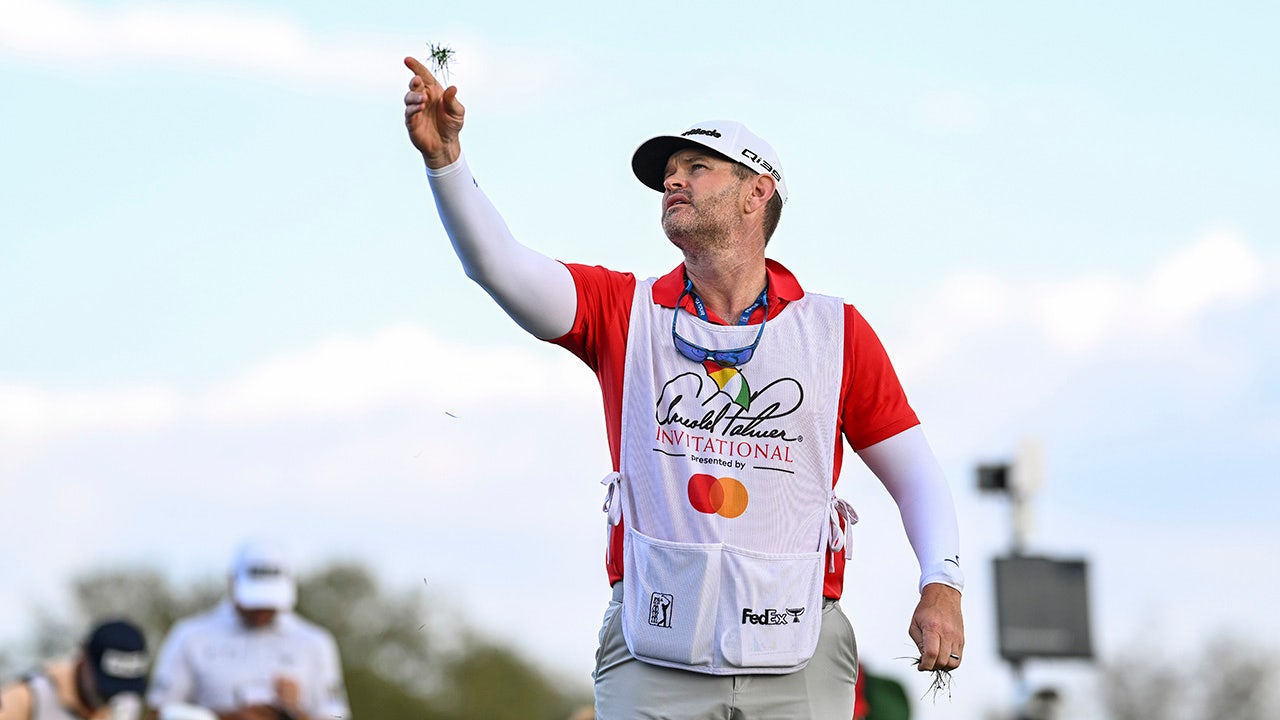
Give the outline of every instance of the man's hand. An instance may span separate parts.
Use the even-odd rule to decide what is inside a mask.
[[[919,671],[952,670],[958,667],[963,656],[964,636],[961,609],[961,593],[953,588],[939,583],[930,583],[923,588],[920,601],[913,615],[909,631],[920,652],[920,661],[917,666]]]
[[[296,680],[288,676],[280,675],[274,678],[273,684],[278,704],[286,708],[290,709],[299,707],[300,703],[301,693],[300,687]]]
[[[283,675],[279,675],[274,678],[273,684],[276,695],[276,709],[285,711],[292,720],[305,720],[306,716],[301,709],[301,689],[299,683],[291,677]]]
[[[433,168],[443,167],[457,160],[460,155],[459,134],[462,128],[465,109],[456,97],[457,86],[442,87],[425,66],[413,57],[405,57],[404,64],[415,74],[409,84],[409,90],[405,96],[405,121],[412,144],[421,152],[428,167]]]

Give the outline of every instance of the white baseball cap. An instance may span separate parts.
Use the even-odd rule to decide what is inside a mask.
[[[660,192],[664,191],[665,168],[670,156],[678,150],[692,146],[704,146],[759,173],[772,175],[777,183],[776,191],[784,204],[787,199],[787,187],[777,154],[771,146],[741,123],[724,120],[712,120],[696,123],[679,135],[662,135],[651,138],[640,145],[632,156],[632,170],[644,185]]]
[[[232,568],[232,597],[240,607],[251,610],[270,609],[285,611],[293,609],[296,602],[296,583],[290,566],[281,547],[262,541],[249,541],[242,545],[235,555]]]

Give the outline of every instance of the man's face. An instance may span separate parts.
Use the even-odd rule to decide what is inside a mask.
[[[273,624],[278,612],[274,609],[246,608],[236,605],[236,611],[245,627],[255,629],[268,627]]]
[[[686,251],[695,247],[705,247],[727,236],[729,230],[742,221],[742,204],[743,182],[734,171],[733,163],[710,152],[692,148],[685,148],[674,153],[668,161],[665,173],[662,212],[663,229],[672,243]]]

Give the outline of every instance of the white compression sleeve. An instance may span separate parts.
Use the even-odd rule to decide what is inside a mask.
[[[859,455],[886,488],[897,504],[907,536],[917,557],[921,569],[920,590],[930,583],[941,583],[963,591],[964,577],[959,564],[959,535],[954,503],[946,478],[929,445],[921,427],[917,425],[860,451]]]
[[[468,277],[482,286],[522,328],[541,340],[561,337],[572,328],[576,313],[576,288],[571,274],[564,265],[517,242],[497,210],[478,186],[463,156],[452,164],[438,169],[426,169],[440,218]]]

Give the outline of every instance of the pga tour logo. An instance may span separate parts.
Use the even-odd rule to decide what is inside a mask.
[[[671,613],[673,601],[673,596],[668,594],[654,592],[651,596],[651,600],[648,620],[649,624],[658,627],[672,628]]]
[[[766,625],[786,625],[789,621],[799,623],[801,615],[805,612],[805,608],[787,608],[781,612],[772,608],[764,609],[757,613],[751,608],[743,608],[741,624]]]

